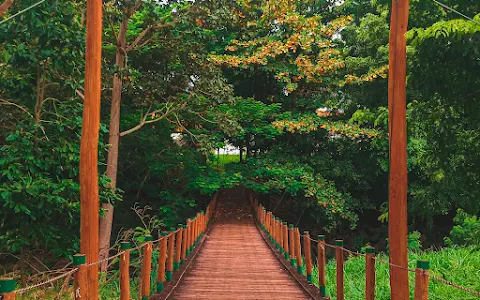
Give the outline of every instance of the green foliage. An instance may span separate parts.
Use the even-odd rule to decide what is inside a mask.
[[[408,242],[407,240],[408,250],[410,251],[417,252],[421,251],[422,247],[421,242],[420,240],[421,236],[420,232],[416,231],[415,231],[408,234]]]
[[[477,279],[480,266],[480,252],[471,247],[467,248],[460,248],[454,247],[436,251],[418,252],[409,253],[409,268],[416,268],[416,260],[428,260],[430,263],[430,272],[433,276],[441,278],[475,290],[480,290],[480,285]],[[350,257],[345,264],[345,299],[365,299],[365,259],[362,257]],[[440,282],[431,279],[429,285],[429,295],[434,299],[438,299],[447,300],[455,297],[467,300],[472,300],[477,299],[475,295],[469,294]],[[390,299],[389,267],[385,264],[376,262],[376,282],[375,299],[384,300]],[[335,293],[336,269],[335,260],[329,260],[327,266],[327,295],[336,300]],[[411,297],[413,297],[414,277],[416,273],[409,272]],[[318,269],[314,266],[313,277],[314,284],[318,286]],[[384,254],[378,254],[380,260],[388,261],[388,256]]]
[[[390,0],[304,1],[143,1],[129,20],[126,33],[127,48],[132,42],[122,68],[116,58],[120,23],[137,1],[105,1],[102,94],[102,123],[108,124],[112,76],[117,73],[123,80],[121,108],[118,185],[125,193],[121,202],[116,202],[115,231],[125,228],[137,228],[137,236],[176,225],[206,206],[214,191],[243,184],[255,190],[270,209],[280,208],[284,218],[311,230],[345,233],[356,227],[374,227],[388,219],[388,141],[387,78]],[[0,249],[16,253],[19,249],[48,248],[59,254],[71,254],[78,243],[78,157],[81,105],[77,104],[83,83],[85,2],[48,0],[39,6],[0,26],[0,146],[5,154],[0,159]],[[440,7],[432,1],[411,0],[408,39],[407,97],[409,194],[410,248],[417,251],[421,248],[419,232],[425,233],[421,242],[427,245],[436,242],[451,229],[432,226],[442,216],[449,223],[456,209],[461,208],[448,244],[475,244],[475,238],[466,234],[477,229],[480,192],[480,106],[479,79],[480,27]],[[242,152],[241,161],[216,164],[212,152],[227,143],[238,146]],[[443,0],[449,5],[471,16],[479,13],[476,0]],[[135,204],[152,209],[153,223],[130,218]],[[109,182],[101,175],[101,201],[115,202],[122,194],[113,195],[103,187]],[[107,129],[101,125],[100,172],[104,170]],[[34,2],[30,0],[17,0],[8,13],[13,14]],[[362,236],[354,244],[361,245],[367,238]]]
[[[476,216],[467,214],[462,210],[458,208],[457,213],[454,219],[455,225],[452,229],[449,237],[445,237],[444,242],[445,240],[446,245],[451,247],[455,245],[462,246],[480,246],[480,219]]]
[[[1,148],[1,152],[5,154],[0,158],[0,201],[2,208],[0,229],[3,233],[0,237],[0,249],[9,252],[17,253],[21,250],[34,249],[38,248],[47,249],[58,255],[64,255],[71,254],[78,245],[79,219],[79,211],[80,207],[78,178],[79,172],[79,156],[80,146],[78,142],[82,121],[81,117],[82,105],[74,103],[65,103],[57,106],[57,115],[44,120],[41,124],[35,125],[32,119],[28,119],[16,126],[15,131],[5,139],[5,143]],[[100,196],[103,201],[114,201],[114,197],[107,189],[103,189]],[[100,178],[100,186],[108,184],[105,178]],[[101,153],[105,153],[105,145],[100,145]],[[107,132],[103,126],[102,133]]]

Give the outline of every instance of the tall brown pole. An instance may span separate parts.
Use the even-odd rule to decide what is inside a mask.
[[[406,268],[408,264],[407,237],[407,158],[406,115],[406,41],[405,36],[408,25],[409,0],[392,0],[391,22],[390,26],[388,99],[389,111],[390,167],[389,198],[389,234],[390,262],[394,265],[398,265]],[[390,271],[391,300],[409,299],[409,293],[408,270],[391,266]]]
[[[1,4],[0,5],[0,17],[5,14],[8,9],[10,8],[14,1],[15,0],[6,0]]]
[[[87,0],[86,52],[85,93],[80,154],[80,170],[81,228],[80,232],[81,244],[81,253],[86,255],[87,264],[92,263],[97,261],[99,256],[99,205],[98,182],[98,140],[100,120],[100,100],[101,78],[102,24],[102,0]],[[88,267],[87,274],[87,299],[92,300],[98,299],[98,263]]]

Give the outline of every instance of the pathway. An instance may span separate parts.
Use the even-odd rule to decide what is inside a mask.
[[[255,299],[271,299],[282,300],[311,299],[277,259],[263,239],[254,223],[250,208],[244,195],[242,195],[242,189],[233,189],[226,192],[224,196],[219,199],[216,218],[206,240],[192,265],[183,278],[169,299],[183,300],[192,299],[200,300]]]

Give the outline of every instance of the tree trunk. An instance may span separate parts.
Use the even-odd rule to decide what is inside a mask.
[[[0,6],[0,17],[5,14],[8,9],[10,8],[14,1],[15,0],[5,0]]]
[[[107,163],[107,175],[110,180],[110,188],[115,192],[117,179],[118,159],[119,137],[120,111],[123,83],[122,79],[124,66],[126,39],[126,33],[128,26],[129,17],[127,17],[121,23],[116,50],[116,65],[117,71],[114,75],[110,117],[109,138],[109,149]],[[100,220],[99,244],[100,260],[107,258],[109,253],[111,235],[114,213],[114,206],[109,203],[105,203],[101,205],[104,212],[104,216]],[[100,271],[103,272],[107,271],[108,261],[100,263]]]

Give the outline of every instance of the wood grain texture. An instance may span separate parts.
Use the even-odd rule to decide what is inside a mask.
[[[171,295],[168,299],[207,299],[211,300],[220,299],[277,299],[282,300],[311,299],[298,283],[289,275],[264,241],[254,223],[250,208],[247,203],[247,197],[231,197],[222,197],[218,204],[216,220],[207,238],[191,268],[187,272]]]
[[[405,269],[408,265],[407,234],[408,236],[407,219],[407,145],[406,120],[406,40],[405,36],[408,25],[409,0],[392,0],[389,48],[389,76],[388,89],[390,156],[389,203],[389,239],[390,261],[393,265],[398,265],[404,268],[391,267],[390,272],[391,300],[402,300],[409,299],[409,288],[408,271]]]
[[[98,175],[98,142],[100,122],[101,73],[102,55],[102,12],[103,2],[100,0],[87,0],[87,9],[86,48],[85,56],[86,64],[85,70],[84,102],[80,151],[80,195],[81,205],[80,236],[81,244],[80,242],[81,253],[86,255],[87,264],[97,262],[99,258],[99,198]],[[87,299],[94,300],[98,299],[98,264],[91,264],[87,270]]]

